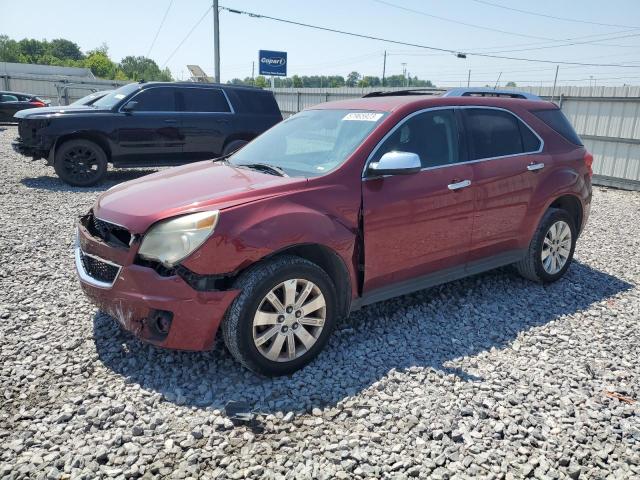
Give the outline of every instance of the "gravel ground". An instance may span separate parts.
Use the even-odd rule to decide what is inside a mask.
[[[0,478],[125,478],[165,476],[176,478],[538,478],[640,478],[640,401],[640,312],[640,194],[596,188],[591,222],[579,242],[575,262],[564,279],[546,288],[523,280],[508,268],[368,307],[341,323],[321,358],[290,378],[262,379],[241,368],[222,347],[207,353],[177,353],[146,346],[120,330],[83,297],[75,276],[72,255],[74,218],[88,210],[98,191],[146,172],[111,172],[104,187],[84,191],[61,184],[50,168],[15,155],[8,145],[17,132],[13,126],[0,133],[0,360]],[[223,414],[228,400],[247,400],[259,414],[255,426],[235,425]]]

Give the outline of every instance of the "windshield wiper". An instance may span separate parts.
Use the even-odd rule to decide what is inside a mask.
[[[284,177],[288,177],[285,171],[280,167],[273,165],[262,163],[252,163],[250,164],[236,164],[236,166],[249,168],[273,174]]]

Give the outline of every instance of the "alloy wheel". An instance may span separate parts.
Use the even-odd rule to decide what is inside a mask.
[[[254,344],[260,353],[269,360],[276,362],[285,362],[293,360],[307,353],[317,341],[325,325],[327,305],[324,296],[318,286],[312,282],[304,279],[290,279],[279,284],[269,291],[260,303],[253,320],[253,338]]]
[[[75,181],[80,182],[85,182],[90,180],[99,174],[99,165],[97,155],[95,151],[89,148],[82,146],[75,146],[64,153],[63,162],[63,166],[70,178]]]
[[[554,275],[561,271],[569,259],[572,243],[572,238],[571,229],[565,221],[560,220],[552,224],[544,238],[541,257],[543,268],[547,274]]]

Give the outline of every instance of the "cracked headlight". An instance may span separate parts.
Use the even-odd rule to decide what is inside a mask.
[[[152,226],[144,236],[138,253],[142,258],[158,261],[167,267],[172,267],[195,251],[214,231],[219,215],[219,211],[208,211],[184,215],[161,221]]]

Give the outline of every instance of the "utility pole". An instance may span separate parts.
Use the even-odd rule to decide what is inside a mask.
[[[496,90],[499,84],[502,73],[503,72],[500,72],[495,85],[494,88],[494,90]]]
[[[554,80],[552,91],[551,100],[551,102],[553,102],[555,94],[557,82],[559,67],[559,65],[556,65],[555,75]]]
[[[403,68],[403,86],[406,86],[406,67],[407,63],[401,63],[401,64]]]
[[[252,61],[252,72],[251,76],[252,80],[252,85],[255,86],[255,74],[254,76],[255,70],[255,61]]]
[[[220,83],[220,52],[219,29],[219,15],[218,0],[213,0],[213,17],[214,39],[214,79],[215,83]]]
[[[387,53],[386,49],[384,52],[383,66],[382,77],[382,85],[384,88],[385,84],[386,64]]]
[[[470,81],[471,69],[469,69],[468,72],[468,77],[467,86],[469,89],[470,85]]]

